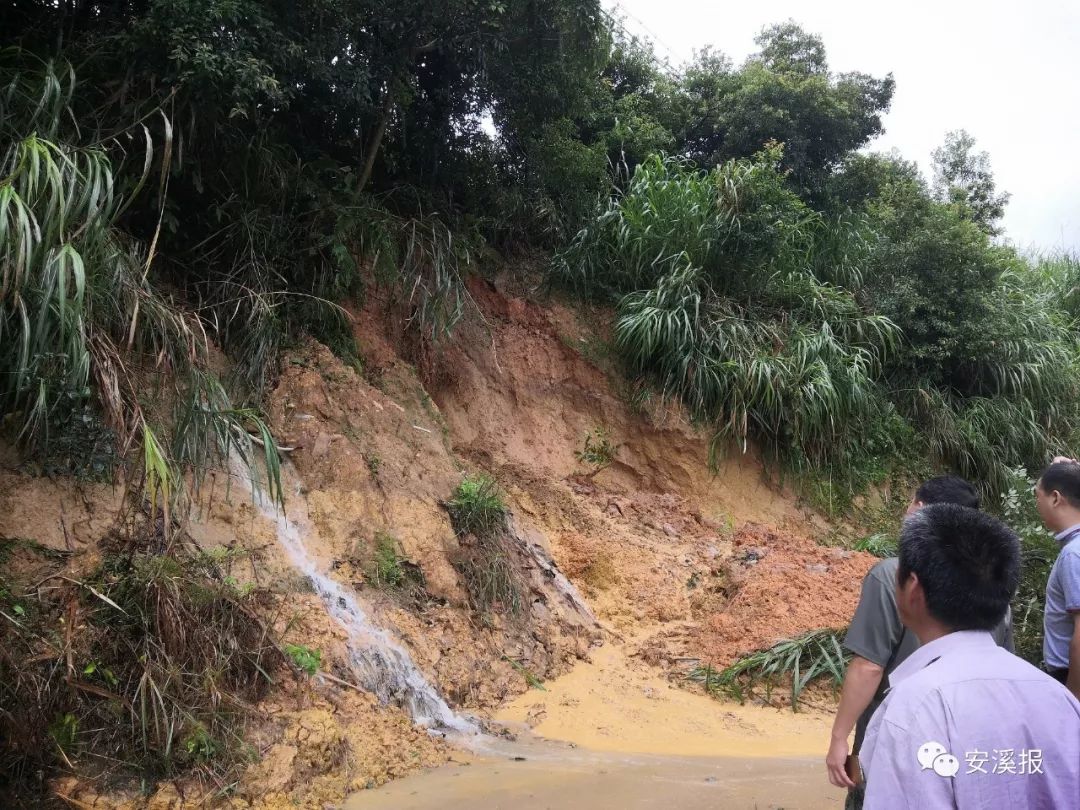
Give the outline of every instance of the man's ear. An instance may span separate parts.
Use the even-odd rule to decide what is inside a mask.
[[[910,608],[916,606],[921,602],[925,603],[925,595],[917,576],[914,572],[909,572],[906,578],[901,580],[898,572],[896,594],[898,605],[903,605],[904,608]]]
[[[910,593],[910,597],[914,603],[925,607],[926,600],[925,591],[916,573],[911,573],[909,577]]]

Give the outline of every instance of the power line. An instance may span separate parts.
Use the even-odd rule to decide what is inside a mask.
[[[652,49],[650,54],[652,62],[656,68],[676,81],[682,77],[682,71],[676,67],[675,56],[673,49],[661,40],[640,19],[626,11],[621,5],[616,5],[616,9],[622,12],[629,18],[635,21],[647,33],[643,35],[628,30],[621,19],[601,8],[601,13],[610,25],[629,40],[639,40],[647,42],[651,45],[660,45],[667,53],[667,58],[661,60]]]
[[[674,49],[665,42],[647,25],[641,19],[630,12],[623,6],[617,2],[615,8],[630,19],[637,23],[648,35],[649,40],[659,45],[667,52],[667,56],[672,64],[682,61],[678,59]]]

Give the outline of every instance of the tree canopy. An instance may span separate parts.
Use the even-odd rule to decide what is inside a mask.
[[[468,305],[460,281],[485,248],[554,250],[552,279],[616,307],[618,344],[635,376],[684,398],[698,418],[800,466],[881,469],[879,461],[903,448],[1001,487],[1008,465],[1036,464],[1071,438],[1076,410],[1074,264],[1067,257],[1033,266],[998,238],[1007,194],[996,189],[988,158],[966,132],[949,133],[932,160],[932,183],[900,156],[866,153],[892,103],[894,78],[832,71],[823,38],[788,20],[762,29],[755,52],[740,65],[707,48],[684,66],[668,66],[593,0],[500,0],[496,2],[173,0],[30,1],[5,12],[3,128],[17,148],[6,157],[16,167],[26,150],[50,150],[56,165],[83,166],[68,187],[108,188],[122,203],[106,210],[70,208],[87,222],[76,241],[48,225],[57,210],[27,185],[3,202],[9,253],[23,212],[57,240],[18,279],[35,278],[43,301],[67,301],[79,288],[49,286],[48,261],[82,262],[102,301],[123,301],[104,284],[106,256],[146,269],[143,296],[220,343],[235,360],[228,390],[253,404],[274,380],[280,349],[297,334],[312,334],[348,358],[355,347],[338,303],[383,287],[420,358],[447,336]],[[117,421],[133,411],[102,388],[108,355],[67,344],[71,364],[56,366],[60,332],[26,332],[27,354],[3,408],[23,420],[22,436],[45,435],[44,425],[63,422],[75,402]],[[117,341],[120,312],[98,304],[81,316]],[[8,324],[21,323],[20,304],[7,281],[0,301]]]

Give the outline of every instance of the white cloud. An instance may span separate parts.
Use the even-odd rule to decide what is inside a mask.
[[[679,62],[690,58],[694,50],[709,43],[739,62],[756,49],[753,39],[764,26],[790,18],[823,37],[833,71],[858,71],[881,75],[892,71],[897,83],[892,108],[885,120],[886,132],[871,145],[885,152],[894,147],[927,170],[931,151],[942,142],[947,130],[965,128],[978,140],[978,148],[989,151],[998,187],[1013,193],[1004,221],[1007,237],[1022,247],[1080,249],[1080,82],[1080,3],[1057,0],[1031,0],[1027,3],[998,0],[912,0],[902,5],[833,0],[759,0],[747,3],[704,3],[699,0],[623,0],[618,5],[627,15],[627,30],[654,40],[658,54]]]

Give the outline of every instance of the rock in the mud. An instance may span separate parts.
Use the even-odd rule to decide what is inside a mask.
[[[319,459],[325,456],[328,452],[331,441],[330,435],[324,432],[320,432],[315,440],[312,451],[312,458]]]
[[[811,573],[826,574],[830,569],[829,565],[822,563],[817,563],[815,564],[809,564],[805,566],[806,570]]]
[[[668,536],[674,538],[679,538],[679,532],[669,523],[663,523],[661,526],[662,531]]]
[[[742,554],[739,561],[745,566],[749,567],[755,565],[767,555],[767,551],[759,548],[747,548]]]

